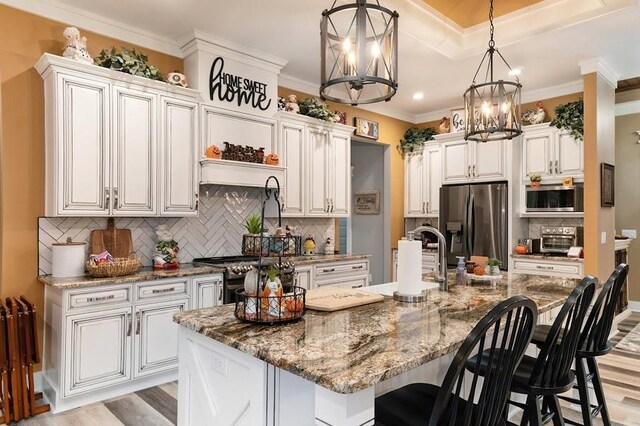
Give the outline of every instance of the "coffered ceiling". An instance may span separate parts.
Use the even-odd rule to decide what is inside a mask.
[[[451,20],[461,27],[466,28],[482,23],[488,20],[488,16],[489,0],[422,0],[427,5]],[[543,1],[544,0],[494,0],[494,17],[499,17]]]
[[[280,85],[313,94],[318,93],[320,77],[319,24],[322,10],[331,7],[332,0],[83,0],[0,0],[5,4],[153,49],[180,56],[183,37],[196,29],[254,52],[281,58],[286,61],[280,80]],[[640,41],[640,7],[637,0],[496,0],[496,44],[512,67],[522,68],[523,99],[529,101],[581,91],[580,62],[600,58],[623,79],[640,76],[640,55],[636,54]],[[462,95],[468,86],[487,46],[488,34],[486,19],[488,0],[379,0],[382,5],[399,11],[399,89],[391,102],[375,104],[367,108],[409,121],[420,122],[439,118],[450,109],[462,106]],[[414,92],[424,92],[424,99],[417,101],[413,99]]]

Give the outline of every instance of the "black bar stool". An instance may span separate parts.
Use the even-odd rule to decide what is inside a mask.
[[[546,339],[537,358],[525,355],[515,372],[511,387],[512,392],[527,395],[526,404],[508,401],[524,410],[521,426],[529,423],[537,426],[552,420],[555,425],[563,425],[563,419],[558,399],[558,395],[572,388],[575,381],[575,375],[570,369],[577,350],[580,334],[588,308],[593,296],[597,279],[591,276],[587,276],[577,285],[567,299],[550,329]],[[476,355],[467,362],[467,369],[472,372],[478,372],[485,377],[484,371],[491,365],[489,353],[485,350],[481,356]],[[541,399],[548,410],[542,412]]]
[[[514,296],[493,308],[474,328],[465,340],[455,356],[447,372],[441,387],[423,383],[410,384],[376,398],[375,403],[375,415],[376,425],[391,426],[420,425],[491,425],[502,424],[512,376],[531,339],[537,317],[537,308],[533,301],[523,296]],[[464,400],[463,380],[465,373],[465,364],[472,353],[481,352],[486,349],[489,359],[495,367],[487,370],[482,386],[478,386],[478,373],[469,381],[468,377],[464,379],[469,385],[468,397]]]
[[[604,425],[611,425],[596,358],[605,355],[611,351],[612,347],[609,338],[615,313],[615,308],[628,273],[629,268],[627,264],[621,263],[614,271],[603,286],[592,308],[581,335],[575,360],[575,370],[579,399],[560,395],[559,398],[580,405],[584,425],[591,425],[594,418],[601,414]],[[541,325],[536,327],[532,342],[541,348],[551,328],[547,325]],[[597,404],[593,405],[590,403],[588,381],[592,382]],[[581,424],[569,419],[564,419],[565,423],[577,425]]]

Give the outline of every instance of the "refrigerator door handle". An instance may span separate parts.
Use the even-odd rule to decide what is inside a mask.
[[[466,234],[467,246],[468,254],[467,259],[468,261],[473,253],[473,222],[474,200],[474,194],[469,194],[467,206],[466,219]]]

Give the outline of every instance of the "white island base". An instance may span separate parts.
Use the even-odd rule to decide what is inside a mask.
[[[339,426],[374,425],[374,397],[408,383],[420,381],[440,383],[453,357],[448,355],[386,381],[352,394],[340,394],[278,368],[247,354],[181,326],[179,330],[179,369],[178,426],[212,425],[285,426],[327,425]]]

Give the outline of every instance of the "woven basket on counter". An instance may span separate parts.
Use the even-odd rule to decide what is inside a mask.
[[[115,258],[113,262],[107,262],[93,265],[89,262],[86,262],[86,267],[89,274],[93,277],[98,277],[102,278],[107,277],[114,277],[132,274],[138,271],[141,266],[141,260],[138,258]]]

